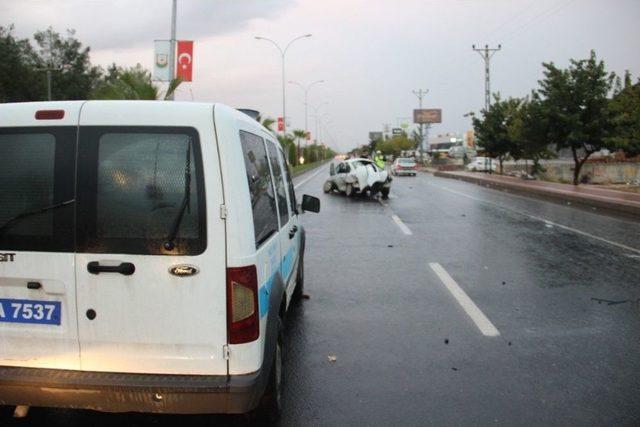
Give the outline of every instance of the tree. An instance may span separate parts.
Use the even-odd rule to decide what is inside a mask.
[[[513,153],[517,156],[520,155],[518,146],[514,137],[513,126],[518,114],[518,111],[523,101],[517,98],[509,98],[505,100],[501,100],[499,94],[495,94],[493,103],[488,110],[484,109],[480,111],[483,118],[479,118],[472,114],[472,121],[478,144],[482,146],[489,157],[497,157],[500,165],[500,174],[503,174],[503,163],[506,157],[509,153]]]
[[[293,137],[294,137],[297,144],[297,159],[296,164],[299,164],[299,160],[300,156],[304,157],[303,152],[300,148],[300,139],[302,139],[306,138],[306,132],[303,130],[299,129],[295,129],[294,131],[293,129]]]
[[[289,162],[292,165],[297,165],[299,160],[298,161],[297,154],[297,149],[295,145],[296,144],[291,143],[289,146],[288,152]]]
[[[118,67],[113,63],[108,69],[105,76],[90,95],[90,99],[123,100],[147,100],[168,99],[182,82],[181,78],[174,79],[170,82],[166,92],[161,94],[160,88],[153,83],[152,77],[150,72],[139,64],[133,67],[125,68]]]
[[[34,38],[39,49],[38,53],[40,68],[50,68],[56,71],[51,71],[51,85],[52,99],[59,100],[81,100],[88,99],[90,93],[98,83],[101,76],[101,69],[90,64],[90,47],[83,47],[81,42],[74,38],[75,30],[67,30],[66,38],[49,27],[46,31],[35,32]]]
[[[37,54],[27,39],[16,39],[13,34],[14,27],[12,25],[7,28],[0,26],[0,66],[0,103],[9,102],[15,102],[36,101],[44,99],[46,92],[42,75],[37,70],[42,65]]]
[[[549,142],[554,143],[558,150],[570,148],[574,161],[574,175],[573,184],[578,185],[580,181],[580,170],[589,156],[603,148],[614,147],[610,139],[612,121],[610,120],[608,95],[612,89],[615,75],[606,73],[603,61],[598,61],[593,50],[589,58],[582,60],[572,60],[568,69],[560,69],[552,63],[543,63],[544,71],[544,79],[539,81],[540,87],[539,92],[542,98],[544,110],[548,120],[548,134]]]
[[[553,158],[553,154],[548,148],[548,120],[540,98],[536,92],[532,92],[531,97],[523,101],[515,115],[508,130],[515,145],[517,154],[512,157],[530,159],[533,161],[533,167],[532,174],[535,175],[545,170],[540,164],[541,159]]]
[[[624,86],[618,81],[614,95],[609,104],[614,132],[609,142],[614,146],[622,149],[626,155],[632,157],[640,155],[640,79],[632,85],[630,73],[627,71],[624,78]]]
[[[386,155],[390,155],[399,156],[402,151],[411,150],[415,148],[415,141],[408,138],[406,134],[402,133],[404,134],[394,136],[390,139],[386,140],[378,140],[375,145],[374,149],[380,151]]]

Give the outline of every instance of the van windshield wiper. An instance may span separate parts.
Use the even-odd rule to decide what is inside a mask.
[[[28,217],[33,216],[52,210],[74,203],[76,199],[71,199],[59,203],[50,205],[29,211],[24,212],[15,216],[4,223],[0,228],[0,237],[8,230],[23,219]]]
[[[184,195],[178,212],[174,220],[168,237],[164,244],[164,248],[169,251],[173,250],[175,247],[175,240],[185,213],[190,204],[191,182],[191,141],[189,141],[186,155],[185,172],[184,180],[185,179]]]

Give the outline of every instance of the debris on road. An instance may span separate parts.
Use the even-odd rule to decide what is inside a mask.
[[[616,301],[599,298],[592,297],[591,300],[594,301],[598,302],[598,304],[605,303],[607,303],[607,305],[616,305],[625,303],[630,302],[639,302],[640,300],[640,299],[639,299],[635,301],[629,299],[625,300],[620,300]]]
[[[450,368],[454,371],[458,371],[458,368],[454,367]]]
[[[310,299],[310,295],[305,293],[305,294],[302,295],[302,298],[306,300]]]
[[[337,361],[337,356],[333,355],[332,356],[331,354],[327,356],[329,362],[334,363]]]
[[[445,344],[449,344],[449,339],[445,339],[444,342]]]

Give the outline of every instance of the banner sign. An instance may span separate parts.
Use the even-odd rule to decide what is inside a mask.
[[[169,58],[171,44],[169,40],[154,40],[154,58],[153,79],[161,81],[170,81],[171,79],[170,75]]]
[[[414,123],[423,124],[437,123],[441,123],[442,119],[442,109],[414,109]]]
[[[193,55],[193,41],[189,41],[179,40],[177,43],[176,70],[176,78],[182,78],[183,81],[190,82],[192,81]]]
[[[403,134],[403,130],[400,128],[392,128],[392,135],[401,135]]]

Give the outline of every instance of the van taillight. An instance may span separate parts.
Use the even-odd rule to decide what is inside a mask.
[[[238,344],[250,342],[256,340],[259,336],[259,321],[257,271],[254,264],[250,266],[227,268],[227,318],[228,340],[230,344]]]
[[[65,110],[38,110],[35,115],[35,119],[38,120],[56,120],[63,119],[65,114]]]

